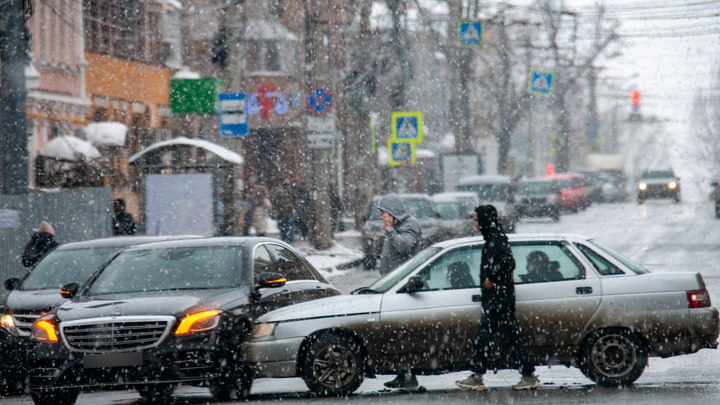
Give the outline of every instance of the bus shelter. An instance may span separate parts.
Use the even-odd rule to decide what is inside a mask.
[[[146,234],[193,234],[211,236],[234,234],[237,221],[237,214],[235,206],[235,186],[239,171],[243,163],[243,158],[238,154],[209,141],[181,137],[152,144],[127,160],[129,164],[138,168],[139,174],[141,213],[140,226]]]

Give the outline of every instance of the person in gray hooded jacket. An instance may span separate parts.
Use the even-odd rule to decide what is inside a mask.
[[[381,275],[385,275],[419,252],[421,248],[421,228],[417,219],[407,212],[401,199],[397,194],[388,194],[381,199],[378,205],[384,225],[386,233],[383,248],[381,255],[379,271]]]

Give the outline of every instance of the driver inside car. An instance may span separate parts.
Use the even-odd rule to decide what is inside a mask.
[[[563,275],[559,270],[559,263],[556,261],[550,261],[548,255],[541,251],[534,251],[527,255],[527,266],[526,264],[527,273],[519,276],[524,283],[532,283],[556,281],[560,281],[564,279]]]

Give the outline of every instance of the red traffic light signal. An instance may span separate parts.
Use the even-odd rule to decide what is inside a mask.
[[[631,93],[631,99],[632,105],[636,106],[640,106],[641,105],[640,96],[640,92],[637,90],[633,90]]]
[[[546,174],[548,177],[553,176],[555,172],[555,168],[553,164],[547,164],[546,169]]]

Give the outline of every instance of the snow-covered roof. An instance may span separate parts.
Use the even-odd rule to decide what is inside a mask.
[[[198,73],[190,70],[184,67],[172,76],[173,79],[200,79],[201,77],[202,76]]]
[[[87,125],[84,129],[87,141],[96,146],[124,146],[128,129],[126,125],[120,123],[110,122],[94,122]]]
[[[472,175],[461,178],[456,185],[468,185],[477,184],[500,183],[507,183],[511,180],[510,176],[504,175]]]
[[[222,159],[235,164],[239,165],[243,163],[243,159],[240,155],[214,143],[203,140],[180,137],[173,139],[159,142],[149,146],[131,157],[127,162],[131,164],[134,163],[147,153],[164,149],[179,145],[191,146],[201,148],[212,153]]]
[[[76,162],[83,159],[93,159],[102,157],[100,152],[88,142],[73,136],[65,135],[67,136],[60,136],[48,142],[44,148],[39,150],[39,155],[65,161]]]
[[[280,23],[275,21],[262,19],[253,19],[246,22],[245,37],[249,39],[276,40],[299,41],[298,37],[290,31],[290,30]]]
[[[180,10],[184,7],[183,6],[181,2],[177,0],[159,0],[159,3],[163,4],[167,6],[176,10]]]

